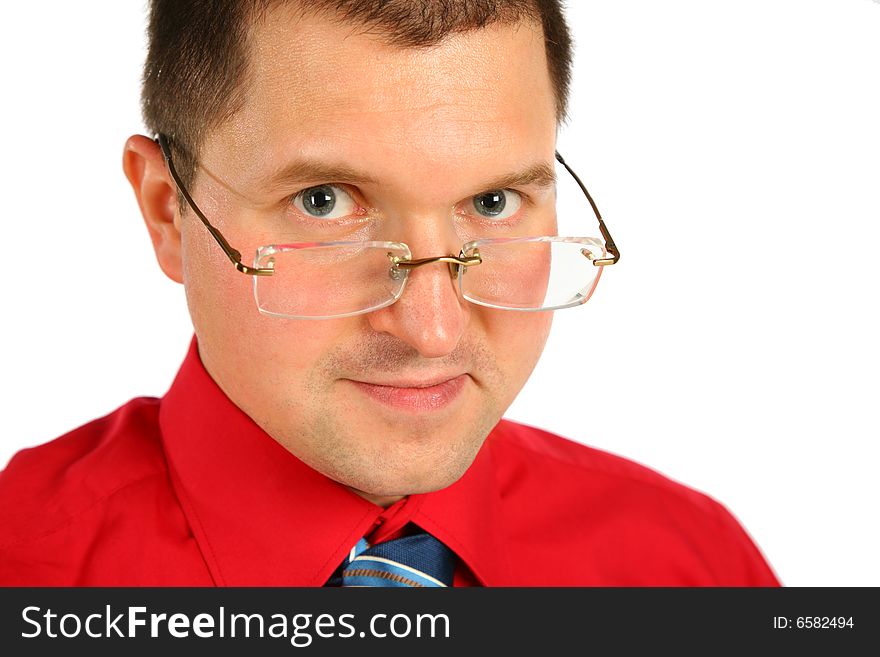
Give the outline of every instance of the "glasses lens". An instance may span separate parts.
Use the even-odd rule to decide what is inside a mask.
[[[474,303],[497,308],[528,310],[548,310],[568,307],[585,303],[593,292],[603,267],[593,266],[592,259],[604,257],[604,249],[600,240],[591,238],[538,237],[503,240],[484,240],[472,242],[465,251],[469,256],[478,251],[482,259],[481,264],[461,269],[460,277],[463,296]]]
[[[271,267],[274,271],[272,276],[254,276],[255,296],[260,312],[290,318],[322,318],[352,315],[377,309],[392,303],[400,296],[406,277],[406,271],[393,268],[393,258],[409,258],[409,250],[402,244],[378,242],[345,242],[318,246],[302,245],[279,245],[264,247],[259,250],[255,262],[255,267]]]

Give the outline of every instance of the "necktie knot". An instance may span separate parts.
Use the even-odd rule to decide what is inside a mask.
[[[355,546],[328,582],[326,586],[361,587],[396,587],[411,588],[452,586],[455,566],[454,553],[440,541],[421,529],[418,533],[372,545],[362,538]]]

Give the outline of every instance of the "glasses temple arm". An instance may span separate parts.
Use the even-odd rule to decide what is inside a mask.
[[[609,231],[608,230],[596,204],[585,185],[575,171],[571,168],[560,154],[556,152],[555,157],[565,168],[575,180],[589,202],[598,220],[600,231],[605,241],[605,247],[607,252],[611,254],[611,258],[596,259],[592,263],[597,266],[612,265],[616,263],[620,258],[620,254]]]
[[[175,184],[191,208],[207,229],[239,272],[251,275],[272,275],[274,269],[253,268],[243,264],[241,260],[241,253],[230,245],[220,231],[212,225],[191,196],[182,181],[173,163],[170,147],[164,134],[159,134],[155,139],[159,146]],[[575,180],[589,202],[598,220],[600,231],[605,241],[605,249],[613,257],[594,260],[593,264],[597,266],[614,265],[620,258],[619,252],[595,202],[581,179],[557,151],[554,156],[566,169]]]
[[[199,218],[233,264],[239,272],[250,275],[272,275],[274,269],[253,268],[241,263],[241,253],[230,245],[220,231],[212,225],[194,201],[182,181],[173,163],[169,144],[165,135],[160,134],[154,139],[159,145],[169,171],[178,189],[194,212]]]

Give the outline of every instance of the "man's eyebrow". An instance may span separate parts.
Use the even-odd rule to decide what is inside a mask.
[[[480,187],[481,190],[492,190],[518,187],[535,186],[542,189],[549,188],[555,185],[556,181],[556,177],[554,167],[545,163],[541,162],[532,165],[525,169],[520,171],[504,175],[488,182]]]
[[[347,165],[324,162],[307,159],[299,159],[289,162],[263,179],[264,185],[270,188],[289,183],[302,182],[315,182],[359,184],[373,184],[377,182],[371,175],[359,171]]]
[[[298,159],[290,162],[270,174],[264,180],[265,186],[271,188],[288,183],[317,181],[330,183],[365,184],[376,184],[377,180],[373,176],[344,164],[337,164],[305,159]],[[536,186],[542,189],[552,187],[557,182],[554,167],[540,161],[520,171],[506,174],[481,184],[478,190],[483,191],[515,187]]]

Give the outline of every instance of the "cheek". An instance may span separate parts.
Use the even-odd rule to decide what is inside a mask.
[[[542,352],[551,328],[553,312],[519,312],[487,309],[483,320],[490,347],[494,353],[497,364],[505,379],[504,384],[510,388],[513,395],[517,393],[533,370]]]
[[[264,386],[289,385],[306,377],[321,355],[341,339],[340,332],[345,328],[343,321],[295,321],[264,315],[257,310],[252,277],[238,272],[200,223],[183,230],[184,281],[188,305],[199,344],[202,361],[228,394],[241,387],[238,393],[241,397],[256,396],[257,389]],[[248,381],[247,387],[237,383]]]
[[[241,334],[247,334],[246,327],[256,313],[251,290],[252,281],[235,270],[233,265],[197,219],[190,215],[183,218],[182,235],[182,244],[184,283],[188,305],[195,329],[201,343],[203,339],[213,341],[217,332],[224,326],[230,331],[236,326]]]

